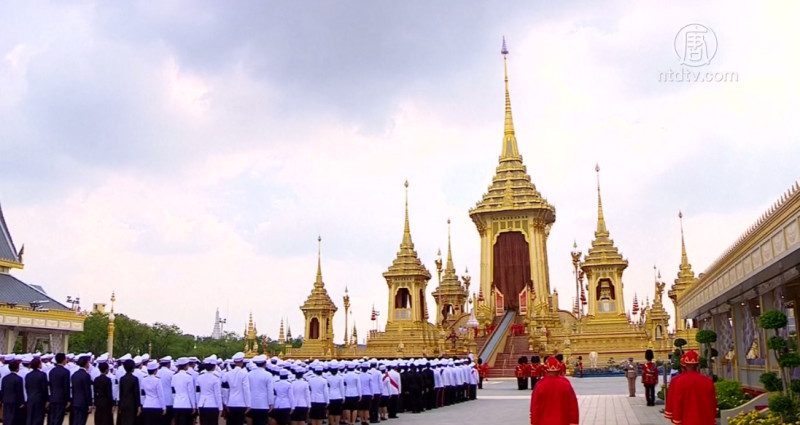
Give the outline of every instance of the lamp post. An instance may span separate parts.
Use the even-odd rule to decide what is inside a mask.
[[[350,299],[347,287],[346,285],[344,293],[343,300],[345,318],[345,324],[344,341],[344,345],[347,346],[348,344],[348,336],[347,338],[348,330],[348,320],[350,308]]]
[[[67,304],[70,304],[72,310],[78,312],[76,311],[80,311],[80,299],[79,295],[78,297],[67,296],[67,301],[66,299]]]
[[[108,317],[109,320],[108,327],[107,350],[109,358],[113,358],[114,337],[115,329],[115,315],[114,310],[115,296],[115,292],[112,291],[111,298],[111,308]]]

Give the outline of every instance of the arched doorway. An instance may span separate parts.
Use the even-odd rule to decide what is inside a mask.
[[[411,308],[411,298],[409,290],[406,288],[401,288],[397,290],[395,297],[395,308],[405,308],[403,309]]]
[[[316,318],[312,318],[310,322],[309,329],[309,339],[310,339],[314,340],[319,339],[319,335],[320,329],[319,331],[320,324],[318,319]]]
[[[519,294],[525,287],[531,283],[531,275],[529,246],[523,234],[515,231],[502,233],[498,236],[493,248],[493,282],[495,286],[504,296],[504,308],[516,310],[519,308]]]

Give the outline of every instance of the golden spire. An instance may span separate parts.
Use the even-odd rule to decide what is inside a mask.
[[[321,268],[321,236],[318,236],[318,265],[317,269],[316,280],[314,284],[315,288],[320,288],[325,284],[323,284]]]
[[[413,249],[413,243],[411,238],[409,218],[408,199],[408,190],[409,184],[407,179],[404,183],[405,191],[405,201],[404,232],[402,241],[401,248],[408,248]]]
[[[681,262],[679,267],[678,278],[675,282],[678,286],[687,285],[693,283],[695,279],[695,275],[689,262],[686,250],[683,226],[683,215],[681,211],[679,211],[679,217],[681,236]]]
[[[452,270],[454,274],[455,270],[452,257],[451,242],[451,231],[450,224],[451,226],[451,221],[448,217],[447,223],[448,227],[448,240],[447,257],[446,270]]]
[[[599,164],[596,164],[595,171],[596,171],[597,187],[597,229],[595,233],[595,237],[599,237],[603,236],[608,237],[609,235],[604,218],[602,204],[600,183],[599,176],[600,169]]]
[[[284,343],[286,340],[284,329],[284,322],[283,317],[280,322],[278,340],[280,343]]]
[[[405,206],[404,229],[402,241],[397,256],[388,270],[384,273],[384,277],[393,276],[422,276],[430,279],[431,275],[419,259],[414,247],[411,236],[409,220],[408,195],[408,189],[409,183],[405,180]]]
[[[619,252],[613,241],[610,237],[610,233],[607,228],[603,212],[599,176],[600,167],[598,163],[595,168],[597,175],[597,197],[598,207],[597,228],[595,232],[595,238],[592,242],[592,246],[586,256],[582,267],[586,270],[586,266],[590,267],[598,265],[610,266],[611,265],[619,267],[623,269],[627,267],[628,263]]]
[[[503,37],[501,52],[503,56],[504,68],[505,100],[505,109],[504,134],[502,150],[500,159],[501,161],[514,160],[521,160],[515,135],[509,89],[509,85],[507,65],[507,57],[508,53],[505,37]]]

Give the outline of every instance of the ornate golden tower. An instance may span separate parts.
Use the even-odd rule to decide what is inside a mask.
[[[305,317],[305,336],[302,348],[298,350],[293,350],[291,354],[314,356],[320,356],[331,355],[333,348],[333,333],[332,320],[337,309],[324,286],[321,269],[321,237],[318,237],[318,264],[316,278],[311,293],[305,302],[300,308]]]
[[[113,358],[113,352],[115,329],[115,314],[114,309],[115,297],[115,293],[116,292],[112,291],[111,298],[111,308],[108,317],[108,323],[107,346],[107,350],[108,356]]]
[[[502,296],[503,305],[496,310],[520,310],[520,299],[533,300],[536,304],[549,303],[550,292],[547,250],[547,239],[551,226],[555,220],[555,208],[541,195],[532,182],[519,152],[513,123],[508,81],[507,62],[508,51],[504,39],[501,51],[504,64],[505,102],[505,118],[502,148],[496,172],[491,184],[481,200],[469,212],[481,238],[481,254],[480,289],[485,295],[490,306],[494,309]],[[540,314],[547,314],[543,308]]]
[[[279,330],[278,338],[278,342],[282,344],[286,343],[285,331],[284,330],[284,321],[285,320],[281,319]]]
[[[681,261],[678,273],[673,285],[668,292],[669,298],[673,301],[675,316],[675,338],[684,338],[689,344],[689,349],[697,345],[694,336],[696,329],[687,329],[685,320],[683,319],[678,305],[684,293],[696,283],[697,279],[689,262],[685,244],[684,232],[682,223],[683,213],[679,211],[679,217],[681,237]]]
[[[437,315],[436,324],[441,325],[449,324],[460,319],[465,313],[464,306],[468,296],[467,289],[463,286],[456,273],[453,261],[452,255],[450,231],[450,221],[448,218],[448,236],[447,259],[443,275],[436,290],[432,293],[437,305]]]
[[[663,296],[665,284],[661,279],[660,273],[658,273],[655,280],[655,294],[652,306],[646,309],[646,320],[645,327],[650,338],[654,344],[654,348],[670,348],[670,342],[668,333],[669,321],[669,315],[666,311],[663,305]]]
[[[244,333],[245,335],[245,342],[244,351],[246,357],[251,358],[258,355],[258,342],[257,332],[255,324],[253,320],[252,312],[249,312],[249,318],[248,323]]]
[[[413,244],[410,231],[408,208],[408,182],[405,181],[405,215],[403,236],[397,256],[387,271],[383,273],[389,288],[387,322],[384,332],[371,331],[367,344],[367,351],[370,355],[394,357],[398,355],[413,356],[433,354],[435,346],[435,327],[427,321],[427,309],[425,301],[426,288],[431,275],[419,259]]]
[[[622,275],[628,264],[615,246],[605,223],[602,206],[599,177],[599,164],[596,168],[597,176],[597,194],[598,198],[597,215],[597,228],[595,232],[595,237],[582,265],[582,269],[586,275],[589,292],[588,314],[590,321],[598,323],[602,322],[613,323],[626,322],[623,289]]]

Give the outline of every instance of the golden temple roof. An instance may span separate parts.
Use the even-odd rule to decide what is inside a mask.
[[[584,266],[615,266],[625,268],[628,266],[627,260],[623,258],[610,236],[608,229],[605,222],[602,204],[599,176],[600,167],[596,164],[597,182],[597,199],[598,203],[597,218],[597,227],[595,233],[595,238],[592,242],[592,246],[589,250],[584,261]]]
[[[679,215],[681,238],[681,261],[678,273],[673,285],[670,290],[668,295],[674,300],[676,295],[676,291],[683,291],[695,283],[696,279],[695,275],[689,262],[686,250],[683,226],[682,222],[683,214],[679,211],[678,217]]]
[[[505,106],[504,133],[501,153],[495,175],[490,186],[480,202],[468,212],[475,222],[479,214],[488,212],[518,210],[540,210],[542,217],[547,224],[555,221],[555,208],[543,198],[532,182],[519,152],[513,121],[509,90],[507,66],[507,48],[504,38],[502,51],[504,64]]]
[[[404,230],[401,244],[397,256],[387,271],[383,273],[384,278],[395,277],[422,277],[429,281],[431,273],[427,270],[418,257],[411,236],[409,220],[408,201],[408,181],[404,182],[405,190],[405,213]]]
[[[304,312],[312,310],[320,310],[336,312],[337,308],[333,302],[324,286],[321,269],[321,237],[318,237],[318,262],[316,278],[311,293],[305,302],[300,308]]]

